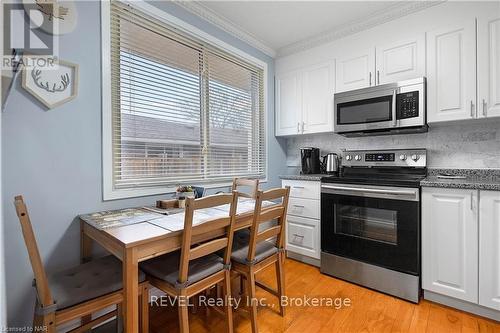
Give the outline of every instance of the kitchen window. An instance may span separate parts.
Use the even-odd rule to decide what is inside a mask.
[[[104,199],[110,199],[170,192],[179,184],[202,184],[215,186],[228,183],[233,177],[266,178],[265,127],[265,67],[221,48],[217,45],[188,33],[141,9],[146,8],[158,13],[151,5],[140,2],[124,3],[115,1],[103,5],[103,14],[109,22],[109,31],[103,30],[103,48],[109,44],[107,52],[103,52],[103,63],[109,65],[109,82],[103,84],[103,89],[109,88],[109,104],[103,106],[103,145]],[[107,100],[103,90],[103,104]]]

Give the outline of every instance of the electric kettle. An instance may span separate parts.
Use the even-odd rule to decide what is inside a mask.
[[[337,174],[339,171],[339,159],[337,154],[335,153],[328,153],[327,155],[323,156],[323,160],[322,164],[324,169],[327,174]]]

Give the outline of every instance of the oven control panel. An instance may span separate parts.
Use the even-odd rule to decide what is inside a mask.
[[[372,150],[362,151],[358,150],[354,151],[342,151],[342,165],[349,167],[361,167],[380,166],[403,167],[426,167],[426,149],[396,149],[394,150],[390,150],[370,151]]]
[[[395,159],[395,153],[366,153],[365,155],[364,153],[365,161],[368,162],[393,162]]]

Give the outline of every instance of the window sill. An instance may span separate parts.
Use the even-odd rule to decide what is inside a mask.
[[[176,192],[176,187],[160,187],[162,188],[130,189],[105,189],[103,193],[103,201],[107,201],[114,200],[134,198],[150,196],[161,195],[165,195],[172,194]],[[226,182],[211,183],[201,184],[193,184],[193,186],[201,186],[207,189],[221,189],[233,186],[232,185],[232,181],[228,181]],[[260,184],[267,183],[267,177],[260,180]]]

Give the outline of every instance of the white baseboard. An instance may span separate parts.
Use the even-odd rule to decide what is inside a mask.
[[[286,253],[287,258],[289,258],[311,265],[318,267],[320,267],[320,260],[318,259],[306,256],[292,252],[291,252],[287,250]]]
[[[499,321],[500,316],[500,312],[492,309],[468,302],[457,299],[447,296],[439,294],[426,290],[424,290],[424,299],[448,306],[454,308],[467,312],[494,320]]]

